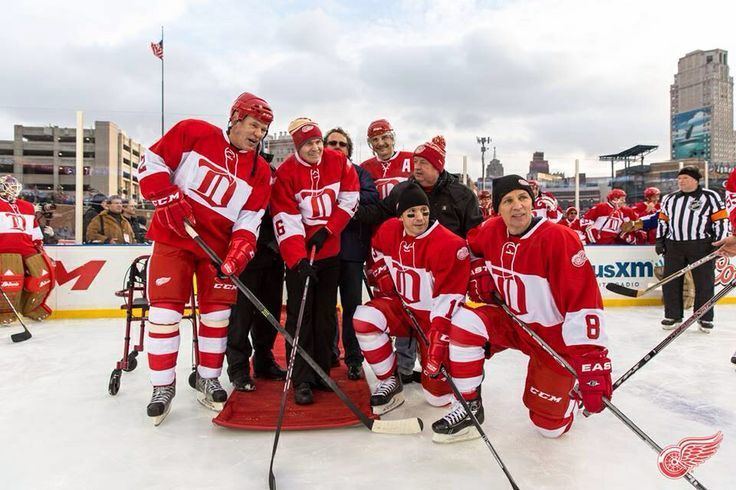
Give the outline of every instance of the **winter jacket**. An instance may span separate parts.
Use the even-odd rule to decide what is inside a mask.
[[[341,246],[340,259],[349,262],[365,262],[370,252],[370,246],[372,231],[372,226],[352,220],[341,234]],[[358,174],[360,185],[360,192],[359,201],[360,205],[375,204],[379,201],[379,194],[372,178],[369,172],[360,166],[353,164]]]
[[[107,210],[105,210],[92,219],[86,231],[87,243],[104,243],[127,244],[134,243],[135,238],[134,233],[129,221],[120,214],[119,219]]]

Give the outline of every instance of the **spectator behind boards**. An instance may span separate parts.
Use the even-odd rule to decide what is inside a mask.
[[[134,242],[134,233],[130,223],[122,214],[123,208],[122,200],[119,196],[115,195],[108,199],[109,204],[108,209],[99,213],[96,217],[92,219],[86,231],[86,238],[88,243],[125,244],[130,244]]]

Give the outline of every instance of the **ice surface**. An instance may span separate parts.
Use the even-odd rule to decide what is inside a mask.
[[[120,392],[114,397],[107,394],[108,377],[122,351],[123,319],[61,320],[29,325],[35,337],[23,344],[11,344],[9,337],[19,327],[0,328],[0,489],[119,489],[168,488],[265,489],[273,433],[226,430],[209,422],[214,414],[199,405],[187,383],[191,329],[183,322],[178,391],[170,416],[155,429],[144,411],[150,397],[145,354],[134,372],[123,374]],[[407,402],[388,418],[422,416],[426,428],[420,436],[375,435],[362,428],[283,433],[275,464],[278,489],[438,489],[509,488],[505,477],[481,440],[444,446],[432,443],[430,425],[446,411],[426,405],[418,384],[406,386]],[[668,480],[656,469],[657,454],[609,412],[577,420],[571,432],[556,441],[542,438],[531,426],[521,399],[527,359],[520,353],[505,351],[486,363],[486,378],[483,389],[486,414],[484,428],[521,489],[570,489],[691,488],[685,480]],[[708,336],[692,327],[622,386],[612,401],[662,447],[688,436],[706,436],[722,430],[725,438],[718,453],[693,474],[710,489],[736,489],[736,368],[729,360],[736,347],[736,306],[718,306],[715,330]],[[615,379],[668,334],[659,327],[661,307],[608,308],[607,321]]]

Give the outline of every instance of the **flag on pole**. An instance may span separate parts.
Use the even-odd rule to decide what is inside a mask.
[[[153,43],[153,41],[150,45],[154,56],[158,57],[158,58],[163,60],[163,39],[157,43]]]

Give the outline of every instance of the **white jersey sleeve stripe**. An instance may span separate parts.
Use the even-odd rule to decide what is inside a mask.
[[[233,227],[233,232],[241,230],[249,231],[255,235],[258,238],[262,218],[265,212],[265,208],[257,211],[249,210],[241,210]]]
[[[285,211],[274,215],[274,227],[277,240],[279,244],[288,238],[294,236],[306,236],[305,231],[301,215],[297,214],[287,214]]]
[[[167,175],[171,175],[171,170],[160,156],[148,149],[144,152],[144,161],[138,168],[138,178],[140,180],[156,173],[166,173]],[[186,155],[183,154],[182,161],[185,159]]]

